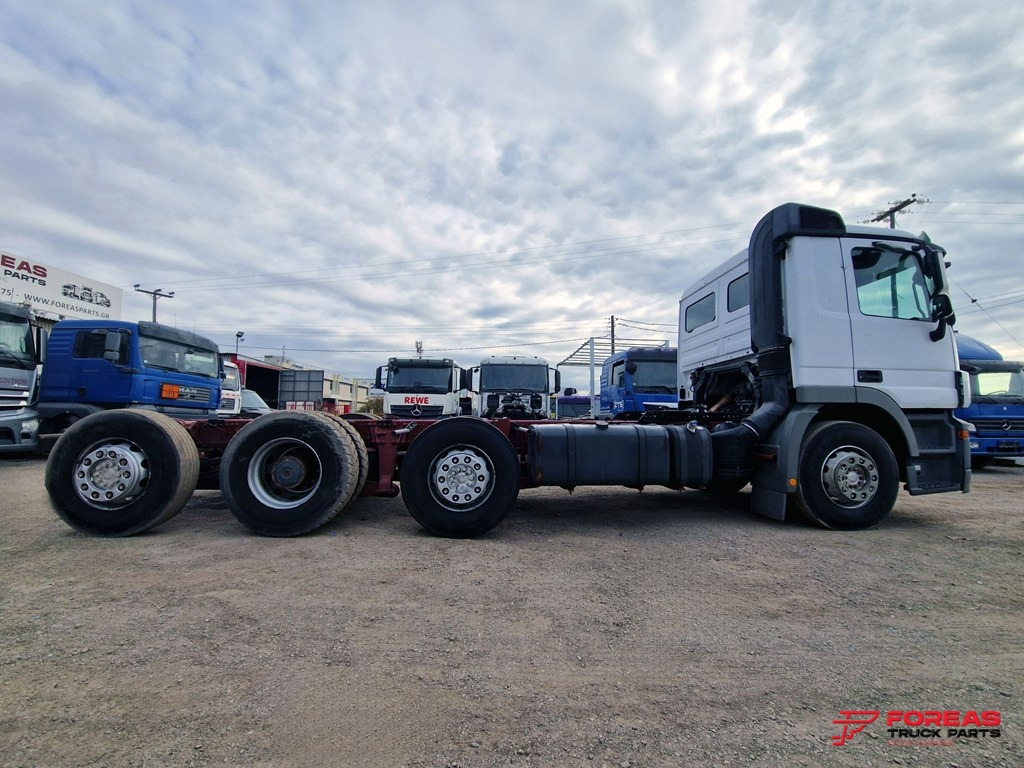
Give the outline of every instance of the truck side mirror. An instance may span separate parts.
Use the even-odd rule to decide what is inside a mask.
[[[555,373],[555,382],[554,391],[557,393],[561,388],[561,380],[560,371],[556,369],[554,373]]]
[[[929,335],[932,341],[936,342],[942,339],[945,335],[946,325],[951,327],[956,323],[956,318],[953,310],[952,303],[948,295],[944,293],[939,293],[932,297],[932,320],[938,323],[935,329],[931,331]]]
[[[577,389],[569,387],[567,387],[564,392],[565,397],[566,396],[571,396],[576,394],[577,393]]]
[[[944,251],[931,248],[927,248],[924,253],[921,262],[922,271],[926,277],[931,278],[935,284],[934,292],[937,294],[947,293],[948,287],[943,267],[950,265],[944,261]]]
[[[382,380],[382,370],[383,366],[379,366],[381,367],[377,367],[375,376],[374,387],[378,389],[383,389]]]
[[[37,346],[37,363],[45,363],[47,355],[48,345],[48,334],[43,328],[35,327]]]
[[[115,364],[119,362],[121,357],[120,351],[121,349],[121,334],[117,331],[110,331],[105,334],[104,345],[103,359]]]
[[[471,389],[471,371],[467,369],[460,369],[459,389],[466,390]]]
[[[626,362],[625,366],[625,370],[631,375],[635,374],[637,370],[637,364],[631,360]]]

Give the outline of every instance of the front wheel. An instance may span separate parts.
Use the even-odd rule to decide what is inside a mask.
[[[798,510],[811,520],[827,528],[838,530],[856,530],[872,527],[885,518],[894,506],[899,489],[899,471],[895,457],[889,445],[874,431],[860,424],[836,421],[822,423],[813,428],[804,439],[801,451],[797,490],[794,496]]]
[[[136,534],[161,524],[179,512],[195,490],[199,471],[199,454],[194,442],[184,427],[166,416],[152,411],[125,409],[94,413],[72,424],[59,438],[51,451],[45,470],[45,483],[53,508],[66,523],[78,531],[100,536],[116,537]]]
[[[510,512],[518,496],[520,470],[518,457],[511,443],[499,430],[486,422],[470,417],[455,417],[433,424],[409,446],[401,466],[399,478],[403,499],[410,514],[428,533],[453,538],[469,538],[483,534],[498,525]]]

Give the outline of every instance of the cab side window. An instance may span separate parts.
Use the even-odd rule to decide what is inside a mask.
[[[692,331],[715,320],[715,293],[711,293],[694,302],[687,307],[685,311],[685,329],[687,332]]]
[[[76,336],[72,354],[74,358],[83,359],[104,359],[107,337],[109,332],[105,330],[95,330],[86,332],[79,332]],[[128,331],[118,331],[119,340],[116,364],[122,365],[127,364],[130,335]]]
[[[930,320],[930,287],[924,274],[920,260],[912,254],[884,251],[877,248],[858,248],[853,250],[853,261],[858,303],[861,312],[865,315],[906,319]]]

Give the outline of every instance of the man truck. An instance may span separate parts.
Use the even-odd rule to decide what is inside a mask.
[[[998,351],[982,342],[960,333],[956,335],[960,366],[969,376],[971,399],[970,406],[956,410],[957,416],[975,426],[970,438],[972,465],[975,469],[985,467],[998,458],[1012,459],[1024,456],[1024,363],[1017,361],[1006,361]]]
[[[550,368],[547,361],[535,356],[512,355],[508,356],[491,356],[482,360],[478,366],[472,370],[474,408],[473,413],[484,418],[535,419],[547,419],[551,411],[551,395],[560,389],[560,373]]]
[[[468,374],[451,359],[412,358],[408,359],[390,358],[386,366],[377,367],[374,388],[384,390],[383,411],[385,416],[433,419],[467,413],[468,398],[466,394]]]
[[[600,378],[600,399],[598,418],[614,418],[622,414],[634,415],[644,413],[650,408],[676,407],[678,400],[678,389],[676,379],[677,350],[672,347],[632,347],[609,356],[603,363]]]
[[[195,333],[156,323],[97,320],[61,320],[51,328],[41,377],[37,407],[40,417],[40,440],[45,445],[78,420],[97,412],[122,408],[145,409],[184,419],[211,417],[219,405],[222,368],[217,343]]]
[[[749,483],[752,510],[780,520],[796,511],[827,528],[849,530],[874,526],[891,512],[902,485],[911,495],[970,490],[969,427],[953,411],[969,404],[970,394],[950,329],[955,319],[948,295],[944,249],[904,231],[849,225],[834,211],[789,202],[768,212],[754,228],[747,248],[686,290],[680,303],[679,362],[683,395],[677,409],[646,413],[638,421],[568,421],[459,417],[429,421],[393,418],[348,420],[328,414],[280,411],[251,420],[189,421],[146,412],[105,412],[82,419],[66,431],[49,457],[45,483],[55,512],[72,527],[95,535],[122,536],[153,528],[177,512],[192,493],[201,464],[217,463],[225,505],[243,525],[259,535],[292,536],[312,531],[332,519],[358,495],[401,496],[412,517],[431,534],[454,537],[477,536],[497,526],[511,511],[521,490],[540,486],[662,486],[674,489],[738,488]]]

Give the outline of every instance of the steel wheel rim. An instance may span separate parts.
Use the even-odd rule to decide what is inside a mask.
[[[73,468],[73,482],[76,494],[83,502],[97,509],[114,510],[122,508],[130,504],[144,492],[150,477],[149,458],[139,445],[127,439],[106,439],[92,444],[78,455]]]
[[[429,481],[430,491],[437,502],[449,510],[458,511],[468,511],[476,508],[485,502],[493,491],[493,468],[485,453],[468,444],[449,447],[430,464]]]
[[[831,500],[842,507],[857,508],[869,503],[879,490],[880,476],[878,467],[872,456],[862,449],[855,446],[848,445],[837,448],[830,452],[823,462],[821,472],[822,488]]]
[[[263,445],[255,452],[247,471],[247,480],[249,488],[256,500],[268,508],[280,510],[294,509],[311,498],[320,487],[323,476],[323,468],[318,454],[307,442],[290,438],[278,438]]]

